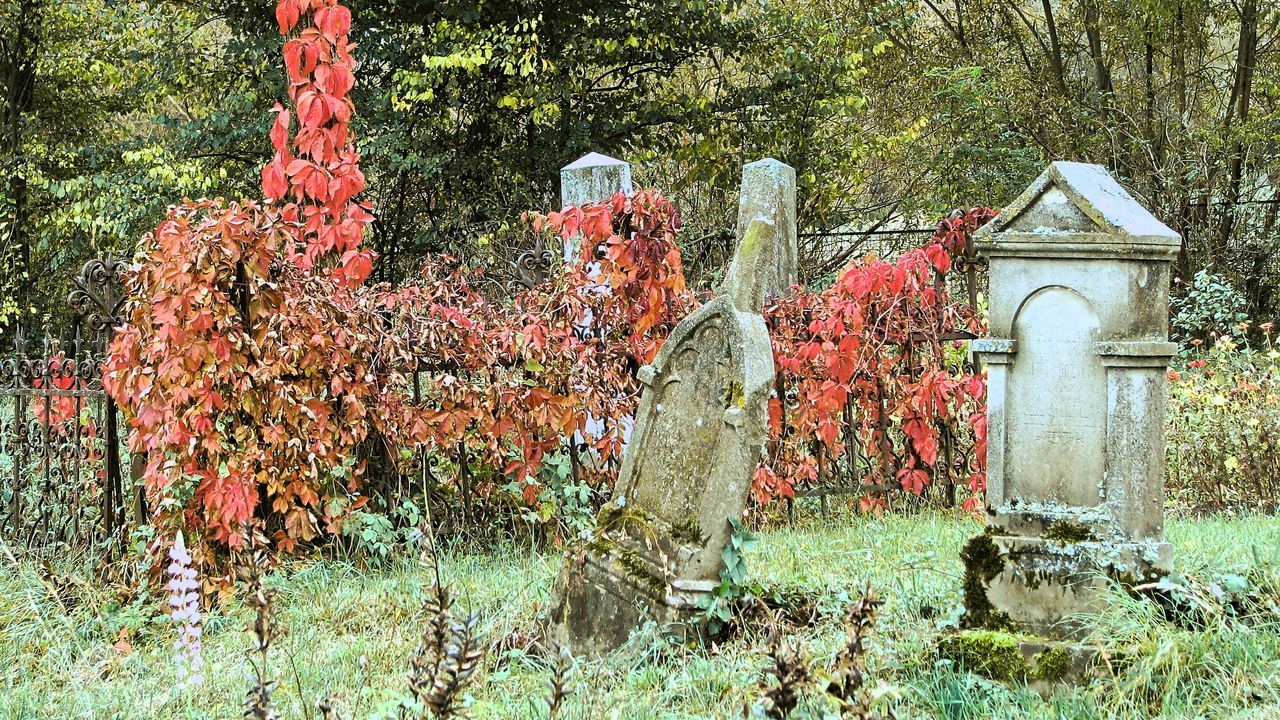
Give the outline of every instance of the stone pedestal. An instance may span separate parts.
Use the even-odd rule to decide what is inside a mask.
[[[563,206],[578,206],[588,203],[601,203],[611,198],[619,191],[630,195],[633,191],[630,165],[626,162],[594,151],[561,168],[561,201]],[[567,263],[577,253],[579,238],[575,236],[566,240],[564,247],[564,258]]]
[[[1070,616],[1098,609],[1108,578],[1131,583],[1170,571],[1172,555],[1162,533],[1165,373],[1176,346],[1167,341],[1169,267],[1179,248],[1179,237],[1147,212],[1100,166],[1056,161],[1020,197],[974,236],[980,253],[990,259],[990,337],[972,342],[972,349],[988,371],[988,446],[987,531],[965,547],[965,626],[1011,627],[1053,637],[1071,637],[1080,633]]]

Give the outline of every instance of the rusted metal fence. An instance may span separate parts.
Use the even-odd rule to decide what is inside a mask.
[[[122,261],[108,259],[90,261],[84,267],[69,298],[74,317],[70,327],[55,330],[44,326],[39,332],[17,331],[12,352],[0,355],[0,540],[23,550],[46,552],[68,547],[109,549],[118,547],[133,526],[139,497],[124,467],[118,409],[102,389],[101,364],[120,306]]]

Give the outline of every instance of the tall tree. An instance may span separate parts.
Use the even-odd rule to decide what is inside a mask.
[[[211,192],[221,178],[203,159],[176,155],[173,123],[212,107],[212,97],[200,91],[201,74],[211,68],[217,37],[189,8],[107,0],[0,0],[0,72],[4,146],[0,164],[0,258],[6,265],[0,279],[0,336],[15,323],[15,314],[64,314],[68,282],[85,259],[104,252],[127,251],[173,199]]]

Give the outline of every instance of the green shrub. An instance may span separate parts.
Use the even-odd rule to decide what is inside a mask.
[[[1205,339],[1215,335],[1229,335],[1238,324],[1247,320],[1247,301],[1243,294],[1238,291],[1225,276],[1212,273],[1206,268],[1197,272],[1184,295],[1171,299],[1173,336],[1178,340],[1184,342],[1197,338]]]

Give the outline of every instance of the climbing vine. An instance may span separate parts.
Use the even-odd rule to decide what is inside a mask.
[[[213,540],[220,545],[271,544],[286,551],[341,529],[352,513],[370,503],[370,462],[401,478],[429,467],[446,472],[438,481],[469,504],[501,493],[530,505],[540,502],[548,456],[568,457],[576,483],[605,490],[613,480],[639,392],[635,370],[652,359],[674,325],[699,303],[685,282],[677,240],[679,213],[659,191],[644,191],[525,218],[532,231],[579,249],[544,281],[501,302],[479,293],[478,271],[448,256],[427,259],[418,283],[399,287],[366,285],[375,256],[360,244],[373,215],[357,199],[365,184],[351,132],[353,71],[349,11],[335,0],[282,0],[276,5],[290,102],[276,107],[270,138],[275,154],[262,172],[263,200],[182,202],[140,243],[126,288],[125,325],[116,333],[104,371],[104,386],[128,415],[130,449],[145,458],[146,499],[157,523],[186,529],[198,559]],[[771,405],[770,455],[756,475],[756,496],[762,503],[843,472],[857,479],[871,509],[884,506],[891,485],[920,495],[940,478],[980,491],[983,481],[982,379],[966,365],[954,329],[980,330],[973,308],[950,300],[945,281],[956,259],[971,256],[967,237],[990,213],[976,211],[945,222],[932,242],[892,262],[872,258],[851,265],[823,292],[796,291],[769,309],[778,369],[778,395]]]
[[[334,0],[280,0],[277,11],[289,80],[289,107],[278,106],[270,137],[276,153],[261,175],[265,201],[189,201],[170,208],[167,219],[141,241],[126,288],[125,325],[115,334],[104,370],[103,386],[128,414],[130,451],[146,457],[145,484],[149,503],[158,521],[206,530],[211,538],[235,548],[249,538],[287,549],[338,527],[346,507],[361,504],[359,447],[375,431],[388,438],[398,433],[387,419],[403,417],[406,381],[401,371],[411,359],[391,326],[383,320],[378,294],[361,285],[371,269],[372,254],[359,246],[371,214],[355,199],[364,186],[349,126],[353,108],[348,95],[354,83],[349,39],[350,12]]]
[[[860,491],[864,510],[886,509],[892,491],[899,488],[919,497],[940,479],[951,502],[957,485],[968,487],[967,507],[975,507],[985,484],[985,382],[967,361],[963,338],[975,336],[984,329],[974,306],[952,299],[946,281],[955,264],[972,260],[971,233],[995,214],[984,207],[943,220],[930,242],[891,261],[872,256],[846,266],[829,289],[817,293],[799,289],[767,310],[777,370],[777,394],[770,404],[770,446],[767,460],[757,471],[754,487],[757,502],[794,497],[797,489],[840,482]]]

